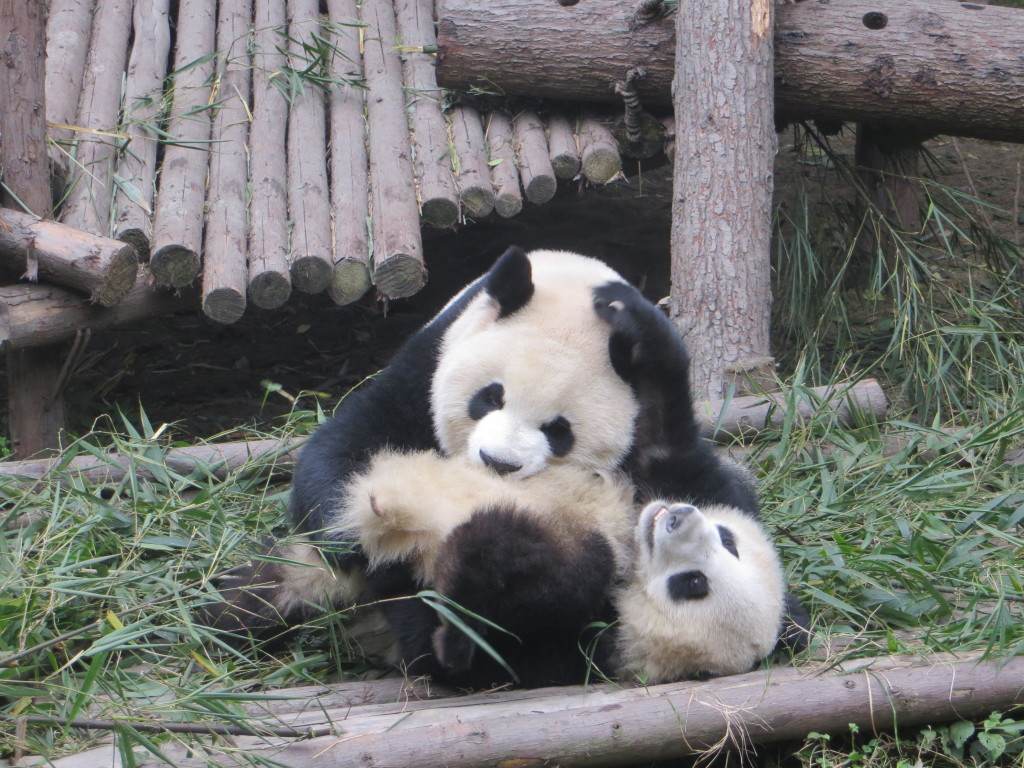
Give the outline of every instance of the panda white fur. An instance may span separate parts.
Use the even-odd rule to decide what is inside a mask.
[[[756,520],[736,508],[715,505],[702,507],[655,500],[643,510],[635,527],[635,561],[627,583],[618,589],[615,602],[618,613],[615,667],[622,678],[635,678],[648,685],[698,677],[722,676],[750,671],[774,651],[780,640],[786,607],[783,573],[774,545]]]
[[[447,523],[435,525],[429,550],[441,539],[435,565],[415,571],[407,557],[378,557],[367,571],[371,526],[352,525],[352,501],[361,477],[375,476],[372,463],[402,454],[436,452],[474,468],[475,484],[485,478],[547,486],[545,478],[560,467],[586,474],[622,471],[642,502],[657,498],[735,507],[756,519],[757,503],[750,480],[717,457],[700,436],[689,392],[687,351],[672,325],[657,309],[604,264],[572,253],[509,250],[487,274],[464,290],[401,348],[389,366],[363,389],[347,395],[333,418],[315,433],[300,456],[294,480],[291,510],[296,529],[327,545],[319,550],[302,544],[286,553],[303,565],[259,564],[228,579],[221,590],[226,602],[207,611],[210,622],[225,629],[259,631],[277,624],[301,621],[318,604],[380,599],[405,662],[419,661],[423,670],[483,683],[491,672],[463,637],[444,632],[433,609],[416,600],[396,600],[427,584],[520,636],[507,650],[527,647],[522,660],[550,658],[551,665],[537,664],[535,684],[563,681],[566,646],[577,646],[581,626],[612,615],[610,585],[622,566],[613,551],[624,539],[597,533],[579,547],[565,546],[545,522],[571,517],[581,506],[563,502],[549,518],[528,509],[546,507],[520,497],[489,504],[443,534]],[[446,503],[427,506],[430,514],[446,520]],[[445,482],[451,493],[464,486],[461,478]],[[550,617],[551,626],[536,629],[536,616]],[[405,485],[411,496],[427,492],[417,485]]]

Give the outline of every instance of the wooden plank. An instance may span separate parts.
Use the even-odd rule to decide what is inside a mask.
[[[47,95],[46,120],[53,124],[49,129],[49,135],[56,142],[69,147],[74,135],[73,126],[78,114],[78,107],[82,91],[82,84],[91,35],[94,0],[50,0],[47,21],[46,65],[45,91]],[[66,172],[67,157],[62,153],[56,153],[61,165]]]
[[[209,159],[211,82],[213,77],[216,18],[216,0],[180,0],[176,28],[171,116],[166,131],[175,141],[165,144],[156,205],[150,271],[159,286],[180,287],[190,284],[199,274],[205,194]]]
[[[554,170],[551,164],[544,126],[537,113],[531,110],[525,110],[516,115],[514,122],[514,136],[517,164],[520,170],[522,185],[528,200],[535,204],[542,204],[551,200],[558,189]]]
[[[475,218],[484,218],[494,210],[495,198],[489,168],[487,164],[487,149],[481,117],[475,107],[464,105],[457,105],[449,112],[454,160],[461,204],[465,215]]]
[[[118,157],[116,172],[120,179],[115,194],[114,232],[116,237],[133,245],[142,261],[149,261],[152,232],[152,221],[157,169],[158,137],[156,130],[159,121],[170,46],[169,0],[135,0],[133,15],[133,41],[125,83],[124,115],[120,131],[130,137]]]
[[[204,244],[204,259],[202,289],[202,308],[207,316],[219,323],[233,323],[243,316],[246,305],[247,275],[247,220],[246,215],[248,164],[246,149],[250,95],[250,63],[247,49],[248,35],[252,22],[252,0],[220,0],[218,10],[217,43],[218,56],[217,109],[213,122],[210,173],[206,204],[207,216]]]
[[[495,110],[488,113],[487,119],[486,138],[491,179],[495,198],[494,206],[499,215],[506,218],[518,214],[523,206],[519,174],[515,161],[514,140],[512,122],[510,117],[502,111]]]

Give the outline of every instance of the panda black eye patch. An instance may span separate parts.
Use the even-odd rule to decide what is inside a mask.
[[[667,584],[669,596],[673,601],[694,600],[706,597],[709,593],[709,586],[707,578],[703,572],[694,570],[692,571],[678,572],[669,577]]]
[[[739,559],[738,549],[734,535],[731,530],[721,525],[717,526],[722,546],[734,556]]]
[[[567,455],[574,444],[575,439],[570,422],[564,416],[559,416],[542,425],[541,430],[547,439],[553,455],[560,457]]]
[[[494,382],[478,390],[469,401],[468,408],[468,415],[474,421],[479,420],[492,411],[501,410],[504,406],[504,386],[499,382]]]

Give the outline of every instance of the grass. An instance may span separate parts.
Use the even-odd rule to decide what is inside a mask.
[[[749,459],[760,472],[766,522],[775,534],[791,582],[814,614],[817,636],[807,658],[831,661],[890,653],[979,653],[998,659],[1024,653],[1024,468],[1011,459],[1024,442],[1020,338],[1024,325],[1024,291],[1018,283],[1019,248],[985,227],[975,199],[922,179],[925,216],[921,232],[903,233],[873,211],[855,215],[854,197],[798,189],[778,209],[776,330],[783,388],[792,401],[813,398],[809,387],[869,376],[881,379],[892,399],[887,422],[842,424],[827,407],[805,422],[785,421],[755,447]],[[284,532],[288,491],[270,460],[256,460],[225,474],[211,465],[182,473],[167,457],[176,446],[173,426],[153,425],[141,412],[83,436],[65,450],[62,458],[127,453],[150,472],[99,488],[68,472],[42,483],[0,479],[4,526],[0,538],[0,748],[0,759],[36,754],[54,758],[101,744],[110,732],[68,727],[68,721],[108,720],[126,767],[151,759],[174,762],[184,746],[210,741],[206,728],[222,729],[221,749],[231,751],[230,732],[265,731],[275,724],[252,713],[255,691],[372,675],[371,665],[351,648],[350,616],[325,617],[271,654],[232,649],[194,622],[194,606],[210,594],[210,579],[246,557],[260,538]],[[763,758],[803,766],[1020,766],[1024,712],[1000,712],[978,722],[940,723],[895,735],[814,733]],[[859,256],[853,247],[861,227],[873,227],[895,244],[895,263],[885,253],[868,260],[866,288],[851,290],[844,279]],[[320,398],[304,394],[270,438],[299,438],[325,416]],[[833,151],[821,166],[825,183],[851,188],[843,157]],[[154,721],[174,726],[155,732]]]

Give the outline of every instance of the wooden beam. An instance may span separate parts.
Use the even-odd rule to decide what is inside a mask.
[[[832,2],[810,0],[777,6],[775,30],[775,78],[776,118],[780,122],[814,119],[890,124],[909,130],[1024,142],[1021,95],[1024,91],[1024,70],[1017,64],[1024,45],[1024,9],[967,3],[912,0],[882,6],[863,0]],[[674,67],[675,17],[671,15],[647,24],[635,23],[636,0],[588,0],[566,8],[551,0],[440,0],[438,83],[456,89],[484,88],[504,94],[581,101],[622,102],[612,88],[632,67],[645,66],[647,75],[635,84],[642,104],[651,107],[670,107]]]

